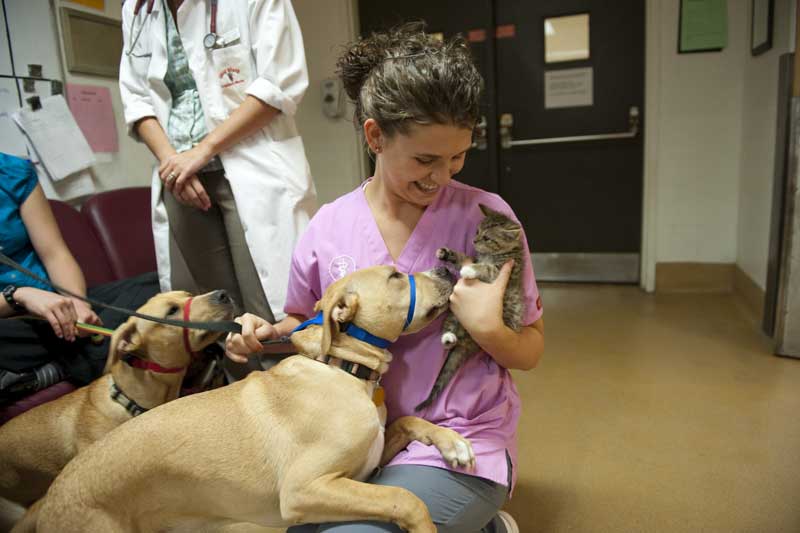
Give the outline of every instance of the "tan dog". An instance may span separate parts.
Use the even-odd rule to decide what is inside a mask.
[[[182,380],[192,357],[184,344],[184,329],[131,317],[116,330],[111,340],[106,370],[111,370],[88,385],[58,399],[31,409],[0,427],[0,497],[25,505],[30,505],[43,496],[55,477],[76,454],[134,416],[138,406],[143,409],[151,409],[178,397]],[[190,319],[194,321],[230,320],[233,312],[232,302],[223,291],[216,291],[191,299]],[[181,320],[184,307],[192,296],[184,292],[174,291],[155,296],[139,309],[140,313]],[[191,350],[200,351],[219,337],[220,333],[186,329]]]
[[[232,523],[249,522],[269,527],[333,521],[374,520],[393,522],[412,533],[434,533],[436,529],[423,502],[405,489],[362,483],[377,465],[385,463],[413,439],[435,445],[452,465],[475,466],[470,443],[453,431],[413,417],[402,417],[387,429],[385,450],[382,410],[373,403],[374,378],[387,369],[392,354],[341,332],[339,324],[349,323],[389,341],[424,328],[446,309],[453,284],[442,269],[416,275],[416,301],[413,318],[403,332],[410,301],[409,277],[388,266],[360,270],[332,284],[315,308],[322,311],[322,323],[294,334],[291,339],[303,355],[292,356],[265,372],[253,372],[244,380],[219,389],[180,399],[123,425],[76,458],[55,481],[43,502],[37,532],[213,531]],[[324,354],[350,361],[378,372],[363,380],[337,367],[312,360]]]

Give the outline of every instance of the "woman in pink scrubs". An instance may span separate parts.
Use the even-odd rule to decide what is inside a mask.
[[[239,361],[260,347],[259,340],[284,336],[313,313],[313,307],[330,283],[359,268],[388,264],[407,274],[440,266],[435,249],[445,246],[474,256],[473,239],[482,216],[478,203],[513,216],[510,208],[499,196],[451,180],[463,166],[478,116],[483,81],[462,38],[443,43],[421,32],[419,27],[405,26],[389,33],[373,35],[352,45],[337,63],[347,92],[356,104],[356,120],[375,159],[375,175],[355,190],[320,208],[294,250],[286,307],[288,317],[274,326],[254,315],[242,316],[244,335],[228,339],[228,356]],[[395,358],[381,382],[386,392],[388,423],[403,415],[418,415],[438,425],[453,429],[471,441],[476,458],[476,470],[451,469],[435,448],[414,441],[369,480],[373,483],[405,487],[421,498],[427,505],[440,532],[519,532],[518,526],[507,512],[499,511],[516,480],[517,443],[516,432],[521,403],[508,368],[527,370],[535,367],[543,351],[543,325],[541,305],[526,244],[522,284],[526,303],[525,326],[516,333],[502,322],[502,298],[511,265],[505,265],[498,280],[490,285],[476,280],[459,280],[451,297],[451,310],[484,350],[466,362],[433,404],[419,413],[413,408],[427,397],[446,356],[440,342],[441,319],[423,331],[402,337],[389,348]],[[384,532],[400,530],[387,523],[361,522],[299,526],[291,532],[334,531]]]

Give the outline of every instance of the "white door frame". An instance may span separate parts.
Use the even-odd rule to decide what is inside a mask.
[[[649,293],[655,291],[655,274],[657,258],[657,239],[658,221],[657,196],[659,163],[660,105],[661,70],[661,25],[659,9],[659,0],[646,0],[645,43],[646,50],[645,61],[645,74],[644,131],[645,139],[643,163],[643,207],[640,286]]]

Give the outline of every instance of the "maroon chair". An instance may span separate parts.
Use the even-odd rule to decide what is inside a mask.
[[[57,200],[50,200],[50,205],[67,246],[73,254],[83,272],[89,287],[157,270],[150,217],[150,189],[146,187],[136,187],[98,193],[87,200],[80,212],[68,204]],[[74,390],[74,386],[66,380],[7,405],[0,407],[0,425],[32,408],[55,399]]]
[[[116,280],[109,261],[104,250],[91,225],[82,213],[63,201],[55,200],[49,200],[50,206],[65,242],[82,270],[88,287],[92,287]],[[0,425],[32,408],[55,399],[76,389],[69,381],[62,381],[0,408]]]
[[[155,251],[150,214],[150,205],[151,191],[149,187],[132,187],[101,192],[94,195],[85,202],[81,211],[93,228],[108,258],[115,279],[122,279],[157,270]]]
[[[45,388],[0,409],[0,426],[9,420],[39,405],[56,399],[77,389],[76,387],[68,381],[62,381],[49,387]]]
[[[82,270],[88,287],[92,287],[116,280],[109,261],[105,252],[92,227],[82,213],[66,203],[58,200],[50,200],[49,203],[67,246],[72,253]]]

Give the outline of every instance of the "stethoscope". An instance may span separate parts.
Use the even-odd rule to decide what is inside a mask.
[[[211,6],[211,16],[209,32],[204,37],[202,42],[206,49],[212,49],[217,45],[218,37],[216,30],[218,0],[210,0]],[[147,4],[145,16],[150,15],[152,12],[155,0],[136,0],[133,13],[133,17],[131,21],[131,27],[130,34],[134,36],[134,24],[142,7]],[[133,51],[141,35],[144,28],[144,22],[141,23],[125,55],[137,57],[148,57],[153,54],[135,54]]]

